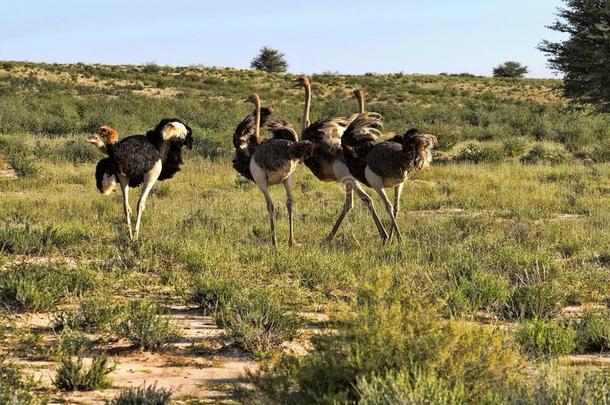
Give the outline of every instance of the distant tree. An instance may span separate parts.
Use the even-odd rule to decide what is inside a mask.
[[[265,46],[260,51],[258,56],[251,61],[251,68],[258,70],[263,71],[270,73],[279,73],[286,72],[288,65],[287,61],[285,59],[285,55],[279,51]]]
[[[570,35],[566,40],[559,42],[542,41],[538,48],[547,54],[551,68],[564,74],[564,95],[572,100],[576,104],[593,104],[598,111],[610,112],[610,0],[564,0],[567,8],[559,9],[558,14],[559,19],[547,28]]]
[[[508,61],[499,65],[493,69],[493,76],[496,77],[519,78],[523,77],[528,72],[528,68],[522,65],[518,62]]]

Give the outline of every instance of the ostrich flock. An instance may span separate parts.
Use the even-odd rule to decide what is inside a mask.
[[[403,240],[396,220],[400,204],[401,190],[410,171],[428,168],[432,158],[431,152],[438,142],[434,135],[420,133],[415,127],[402,134],[391,135],[382,141],[383,118],[380,114],[365,111],[363,89],[353,91],[360,111],[348,116],[326,118],[310,123],[310,111],[312,95],[310,79],[306,76],[297,78],[295,86],[304,88],[305,101],[299,140],[299,135],[292,124],[281,118],[272,117],[272,109],[261,106],[260,96],[253,94],[244,101],[254,104],[254,111],[239,123],[233,136],[235,151],[233,167],[239,174],[255,183],[264,195],[270,222],[272,245],[277,245],[275,226],[275,209],[268,187],[282,183],[285,189],[289,226],[288,245],[293,246],[293,174],[299,163],[303,162],[319,180],[341,182],[345,187],[345,199],[341,213],[326,240],[331,242],[353,205],[354,190],[371,213],[383,244],[390,244],[394,233],[399,243]],[[131,240],[137,240],[147,197],[156,181],[172,178],[183,162],[181,149],[185,146],[191,148],[193,141],[191,128],[179,119],[163,119],[155,128],[142,135],[133,135],[120,140],[117,131],[107,126],[102,126],[97,133],[90,136],[87,140],[109,156],[98,161],[95,174],[97,187],[102,194],[110,194],[118,182],[122,192],[125,218]],[[373,188],[380,197],[390,217],[389,234],[378,215],[371,198],[360,184]],[[131,211],[129,203],[129,188],[141,186],[142,190],[137,206],[135,229],[131,226]],[[394,188],[394,203],[388,197],[384,188]],[[262,128],[270,132],[271,138],[261,137]]]

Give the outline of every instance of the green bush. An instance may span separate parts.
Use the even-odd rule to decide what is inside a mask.
[[[28,311],[40,311],[52,309],[64,298],[70,295],[80,295],[84,292],[90,290],[94,284],[93,276],[91,272],[85,269],[73,269],[58,265],[35,265],[24,263],[0,272],[0,302]]]
[[[100,330],[111,325],[118,317],[121,311],[121,306],[109,301],[107,296],[97,295],[82,298],[77,307],[71,310],[61,312],[55,316],[55,327],[59,329],[68,328],[89,331]]]
[[[114,398],[108,402],[108,405],[165,405],[170,403],[172,394],[170,389],[156,388],[156,385],[152,385],[147,387],[131,388],[123,390]]]
[[[571,155],[562,144],[547,144],[541,143],[534,146],[526,155],[521,158],[521,162],[528,164],[550,164],[555,165],[569,162],[571,159]]]
[[[281,343],[294,337],[300,320],[295,314],[286,312],[286,305],[282,296],[272,289],[265,289],[246,292],[236,296],[219,309],[216,314],[216,319],[218,326],[224,328],[240,347],[249,352],[260,355],[278,347]]]
[[[511,295],[502,312],[508,319],[547,319],[551,318],[560,312],[564,305],[565,301],[565,293],[561,291],[558,287],[550,282],[539,281],[531,283],[522,283],[514,288]]]
[[[507,281],[495,274],[476,271],[472,274],[459,277],[449,292],[447,299],[449,307],[454,314],[458,314],[464,311],[472,311],[485,310],[495,312],[501,310],[506,304],[511,295],[511,291]]]
[[[136,347],[145,350],[154,350],[163,346],[168,343],[177,336],[177,329],[159,305],[147,300],[137,300],[131,302],[126,310],[125,317],[120,323],[118,329],[119,336],[128,340]]]
[[[30,404],[45,403],[38,398],[32,392],[36,384],[32,379],[25,379],[21,377],[18,366],[9,362],[4,358],[0,356],[0,404],[21,404],[26,405]]]
[[[108,360],[105,355],[92,358],[91,366],[85,370],[81,356],[74,360],[70,355],[63,358],[55,376],[53,383],[57,388],[66,391],[90,391],[109,387],[111,383],[108,376],[115,368],[108,365]]]
[[[610,349],[610,311],[605,309],[586,310],[582,317],[575,326],[577,333],[577,346],[579,351],[583,353],[588,352],[598,352]]]
[[[523,351],[529,356],[535,359],[553,357],[569,354],[575,349],[576,345],[575,339],[577,334],[571,327],[567,326],[559,325],[553,322],[548,322],[540,320],[535,320],[527,322],[521,323],[517,332],[517,339],[521,346]]]
[[[243,288],[239,282],[233,278],[228,278],[217,276],[198,275],[193,280],[191,290],[186,298],[188,305],[194,305],[200,308],[206,313],[213,313],[222,308],[229,302],[242,292]]]
[[[499,162],[504,158],[504,154],[501,148],[494,144],[477,143],[469,143],[458,150],[454,158],[454,161],[461,162],[468,162],[477,164],[480,163],[495,163]]]
[[[517,137],[513,137],[508,139],[503,142],[503,148],[505,156],[514,157],[518,157],[522,155],[526,151],[527,147],[527,142],[523,138]]]
[[[465,402],[463,385],[451,386],[439,379],[432,373],[424,374],[415,370],[411,372],[389,372],[382,376],[374,375],[368,379],[364,378],[359,379],[357,385],[358,394],[360,398],[357,404],[366,405],[421,404],[455,405]]]
[[[451,394],[461,395],[462,389],[464,401],[469,402],[488,397],[496,402],[510,393],[515,385],[523,382],[523,360],[515,346],[503,333],[497,330],[467,323],[449,322],[442,319],[435,311],[414,306],[404,307],[398,303],[379,301],[375,303],[366,298],[368,303],[346,315],[338,325],[339,329],[336,333],[318,336],[313,340],[314,348],[304,357],[285,356],[276,364],[262,369],[254,379],[255,383],[270,399],[289,404],[358,402],[363,394],[371,393],[375,388],[390,390],[385,394],[393,395],[391,387],[358,387],[359,382],[374,380],[375,376],[386,376],[391,372],[408,374],[418,370],[423,378],[421,385],[434,384],[438,396],[449,395],[452,386],[457,390]],[[409,387],[405,395],[426,395],[416,385],[416,380],[409,380]]]

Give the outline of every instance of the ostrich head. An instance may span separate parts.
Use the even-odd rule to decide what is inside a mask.
[[[298,77],[295,81],[294,87],[301,87],[306,88],[310,87],[311,83],[309,77],[305,75]]]
[[[433,135],[420,133],[417,129],[413,128],[405,133],[404,137],[403,150],[410,152],[413,157],[413,165],[416,169],[421,170],[429,167],[432,160],[432,150],[438,145],[437,138]]]
[[[360,100],[364,98],[365,92],[363,89],[355,89],[353,93],[356,99]]]
[[[101,126],[96,134],[92,134],[87,140],[87,142],[91,143],[99,147],[110,144],[114,144],[118,142],[119,136],[117,131],[112,128],[108,126]]]
[[[248,98],[244,100],[244,102],[249,103],[251,103],[255,105],[259,105],[260,103],[260,98],[257,93],[252,93]]]
[[[183,123],[177,120],[169,122],[162,127],[161,132],[162,139],[165,141],[174,140],[179,141],[183,141],[187,139],[191,133],[190,129]]]

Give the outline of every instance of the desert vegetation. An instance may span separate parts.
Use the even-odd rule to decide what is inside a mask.
[[[399,222],[404,242],[382,247],[366,207],[357,202],[332,243],[323,243],[345,198],[341,185],[321,182],[302,166],[297,169],[295,180],[295,247],[269,245],[266,208],[257,187],[237,176],[230,164],[232,130],[252,108],[241,101],[255,91],[281,116],[296,124],[302,113],[302,91],[292,88],[293,75],[198,67],[65,65],[1,62],[0,71],[0,283],[0,401],[34,403],[52,400],[122,403],[184,401],[311,403],[593,403],[608,402],[610,331],[610,170],[609,116],[570,109],[558,91],[560,81],[439,75],[314,75],[312,119],[356,112],[352,91],[359,86],[367,90],[367,110],[383,113],[388,132],[416,127],[439,138],[432,166],[405,183]],[[106,197],[96,190],[93,168],[102,155],[84,139],[104,123],[127,135],[147,131],[163,117],[179,117],[193,129],[194,148],[185,152],[185,165],[172,181],[155,185],[148,201],[146,231],[131,243],[121,218],[120,191]],[[278,234],[287,235],[286,211],[277,209]],[[273,199],[284,199],[282,189],[271,189]]]

